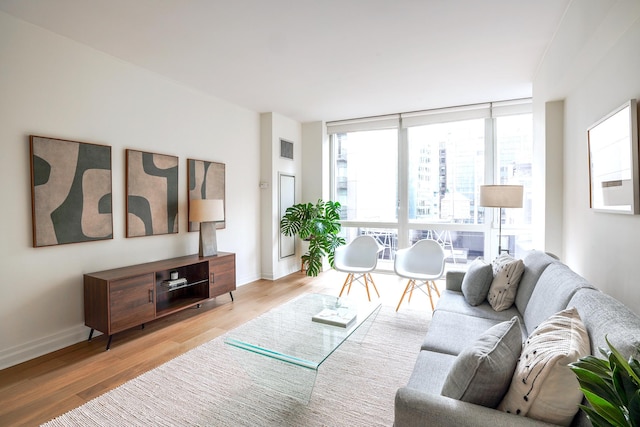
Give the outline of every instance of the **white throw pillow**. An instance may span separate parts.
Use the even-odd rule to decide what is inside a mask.
[[[509,389],[498,409],[511,413],[565,426],[570,424],[576,413],[583,396],[575,375],[567,365],[590,353],[590,341],[585,327],[576,309],[570,308],[553,315],[539,325],[529,337],[525,343]]]
[[[508,309],[514,304],[518,286],[524,270],[524,262],[520,259],[516,260],[506,253],[496,258],[492,263],[494,277],[490,287],[487,299],[494,310],[501,311]]]

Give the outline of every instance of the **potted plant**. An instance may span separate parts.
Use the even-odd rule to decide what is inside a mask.
[[[341,229],[340,221],[340,212],[341,206],[339,202],[325,201],[321,199],[316,204],[308,203],[296,204],[286,209],[285,213],[280,222],[280,230],[282,234],[289,236],[298,235],[301,239],[309,241],[309,251],[302,255],[302,263],[307,266],[306,272],[307,276],[317,276],[321,270],[323,257],[327,255],[330,266],[334,267],[334,252],[337,247],[345,244],[344,238],[337,236]]]
[[[628,361],[606,340],[609,350],[600,347],[600,351],[607,359],[601,359],[591,355],[584,357],[569,365],[577,377],[583,392],[590,406],[579,405],[595,427],[606,426],[640,426],[640,363],[631,356]]]

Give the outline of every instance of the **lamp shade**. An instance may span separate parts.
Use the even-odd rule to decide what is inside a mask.
[[[189,218],[190,222],[216,222],[225,220],[224,213],[224,204],[222,199],[199,199],[190,201]]]
[[[484,185],[480,187],[480,206],[486,207],[509,208],[521,208],[523,204],[523,186],[519,185]]]

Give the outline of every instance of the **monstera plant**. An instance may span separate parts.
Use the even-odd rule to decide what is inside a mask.
[[[345,244],[344,238],[338,236],[341,229],[340,221],[340,214],[341,206],[339,202],[326,201],[320,200],[316,203],[304,203],[296,204],[286,209],[285,213],[280,222],[280,230],[282,234],[289,236],[297,235],[302,239],[309,242],[308,252],[302,255],[302,261],[306,267],[306,275],[316,277],[322,268],[323,257],[327,256],[330,265],[334,267],[334,252],[337,247]]]
[[[640,427],[640,363],[631,356],[627,361],[613,345],[606,339],[609,350],[600,348],[600,352],[607,359],[601,359],[591,355],[584,357],[569,365],[577,377],[583,392],[590,406],[580,405],[582,409],[595,427],[608,426],[625,426]]]

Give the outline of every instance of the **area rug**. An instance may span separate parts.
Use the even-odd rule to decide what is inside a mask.
[[[397,313],[384,305],[363,340],[346,340],[320,367],[310,401],[305,404],[299,400],[257,385],[234,358],[221,337],[204,344],[43,425],[46,426],[392,426],[394,398],[397,389],[407,383],[429,324],[431,313],[403,309]]]

